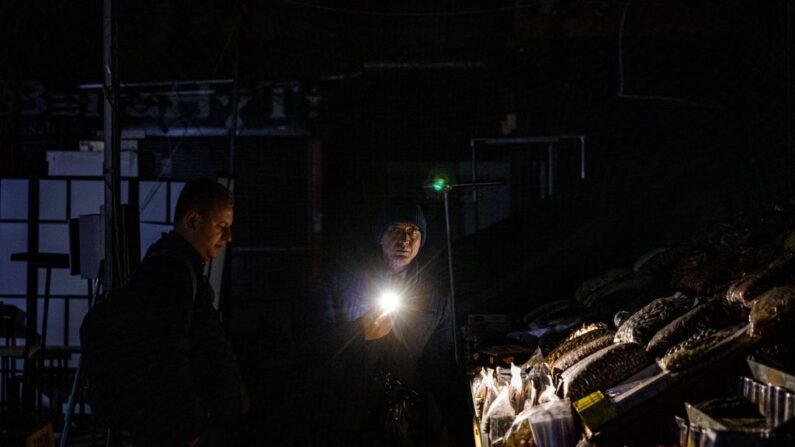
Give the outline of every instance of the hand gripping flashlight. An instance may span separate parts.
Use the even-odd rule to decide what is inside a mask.
[[[386,315],[396,310],[400,306],[401,298],[399,294],[391,290],[387,290],[383,291],[379,297],[379,305],[382,311],[382,315]]]

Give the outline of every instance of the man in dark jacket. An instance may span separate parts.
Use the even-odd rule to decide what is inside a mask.
[[[330,425],[331,441],[336,445],[389,446],[409,446],[439,445],[442,426],[455,438],[456,445],[469,446],[473,441],[466,384],[455,363],[449,299],[443,287],[418,266],[416,258],[427,237],[425,216],[415,203],[393,202],[384,206],[376,225],[375,235],[379,248],[372,258],[356,265],[338,265],[340,271],[327,275],[321,285],[318,301],[322,306],[319,325],[321,343],[325,349],[320,370],[329,372],[325,384],[322,420]],[[399,298],[392,313],[380,307],[379,298],[390,292]]]
[[[127,423],[138,442],[147,445],[223,445],[248,406],[239,370],[230,344],[225,335],[217,313],[213,306],[213,291],[203,274],[205,263],[211,260],[231,238],[234,199],[231,192],[213,180],[199,179],[187,182],[178,199],[174,219],[174,230],[164,235],[150,247],[139,269],[130,283],[131,317],[140,320],[140,341],[135,358],[139,386],[131,387],[140,396],[141,408],[130,416]]]

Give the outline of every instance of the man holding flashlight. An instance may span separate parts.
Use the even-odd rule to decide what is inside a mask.
[[[472,444],[466,385],[455,364],[449,297],[442,292],[443,288],[415,261],[427,239],[427,222],[420,207],[408,201],[390,201],[383,206],[375,227],[376,252],[359,266],[345,266],[340,273],[326,277],[320,290],[319,302],[324,306],[321,324],[326,351],[322,366],[329,366],[330,377],[325,389],[324,414],[320,415],[340,445],[393,446],[409,446],[440,445],[443,429],[455,439],[455,445],[466,446]]]

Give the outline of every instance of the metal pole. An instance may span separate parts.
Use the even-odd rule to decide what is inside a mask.
[[[107,290],[114,288],[119,284],[119,259],[116,259],[116,249],[117,235],[115,229],[117,222],[117,211],[120,200],[120,132],[118,120],[118,93],[119,89],[118,68],[118,0],[103,0],[103,78],[104,106],[103,110],[104,148],[104,156],[103,171],[105,183],[104,202],[104,214],[105,272],[104,283]]]
[[[38,267],[29,259],[26,263],[26,326],[25,355],[23,363],[23,376],[27,380],[22,389],[22,400],[21,404],[23,412],[33,411],[35,404],[35,392],[38,385],[35,381],[38,375],[37,370],[37,363],[33,358],[38,340],[37,341],[38,331]],[[40,184],[38,178],[32,178],[29,183],[28,196],[28,241],[27,248],[29,253],[39,252],[39,204]],[[12,360],[12,365],[16,364]]]
[[[585,159],[586,155],[585,146],[585,136],[579,136],[580,146],[580,179],[586,179],[585,163],[586,163]]]
[[[547,193],[546,197],[548,198],[553,195],[554,181],[554,160],[555,152],[554,143],[549,143],[548,146],[547,171]]]
[[[476,139],[470,139],[471,159],[471,182],[477,182],[476,145]],[[477,190],[473,189],[472,193],[473,201],[477,201]]]
[[[453,261],[450,223],[449,206],[448,198],[449,192],[449,188],[443,191],[444,199],[445,216],[448,259],[449,278],[450,290],[450,307],[453,336],[455,359],[457,365],[461,365],[459,353],[456,310],[455,303],[455,291],[454,284]]]
[[[791,84],[792,80],[791,69],[791,50],[792,46],[791,37],[791,0],[786,0],[785,38],[785,78],[786,90],[785,94],[786,108],[786,130],[787,158],[789,162],[788,169],[792,169],[795,158],[794,150],[792,144],[792,109],[791,104],[792,100],[791,95]],[[789,190],[793,185],[793,181],[792,176],[786,176],[789,180]]]
[[[45,286],[44,303],[42,320],[41,337],[41,352],[45,351],[47,344],[48,320],[50,295],[51,287],[51,275],[52,269],[47,265],[45,273]]]
[[[229,166],[229,173],[234,175],[234,169],[236,145],[236,139],[238,131],[238,125],[239,113],[238,109],[239,103],[239,70],[240,48],[240,24],[241,16],[239,11],[237,20],[235,24],[235,43],[233,84],[231,105],[232,109],[231,117],[232,121],[230,128]]]

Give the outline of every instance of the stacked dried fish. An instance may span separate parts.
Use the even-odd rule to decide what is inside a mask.
[[[774,259],[776,254],[780,252],[780,248],[785,244],[787,234],[783,228],[778,227],[764,229],[766,231],[760,231],[747,241],[747,242],[739,251],[742,256],[746,257],[755,264],[757,268],[761,266],[766,265]]]
[[[586,297],[601,288],[606,286],[633,273],[630,270],[622,268],[615,268],[617,269],[612,269],[598,276],[588,279],[581,284],[575,292],[575,299],[581,302]]]
[[[561,374],[564,397],[568,397],[575,401],[593,392],[613,385],[630,376],[648,363],[644,347],[635,343],[621,343],[609,346],[587,357]]]
[[[662,358],[658,359],[658,363],[661,368],[668,371],[678,371],[682,370],[722,352],[723,348],[724,342],[738,331],[738,327],[734,326],[717,331],[713,329],[707,329],[693,335],[686,340],[669,349]]]
[[[704,250],[694,250],[680,260],[676,265],[671,273],[670,284],[672,287],[677,288],[683,283],[687,282],[687,277],[691,275],[693,271],[699,271],[709,262],[709,256]]]
[[[544,337],[540,345],[543,355],[542,359],[548,366],[550,363],[550,354],[564,343],[588,332],[598,329],[603,329],[607,328],[607,325],[603,323],[591,323],[584,323],[567,331],[550,334]]]
[[[677,276],[671,280],[676,282],[671,285],[678,290],[691,294],[702,295],[722,289],[734,279],[740,277],[757,268],[759,264],[756,259],[757,254],[755,248],[748,248],[738,251],[721,253],[707,260],[703,264],[678,272]]]
[[[735,322],[735,316],[719,301],[712,301],[697,306],[670,322],[656,333],[648,343],[646,348],[648,352],[655,356],[660,355],[675,345],[684,341],[695,333],[708,329],[719,329]]]
[[[793,229],[787,234],[785,239],[784,242],[784,249],[790,252],[795,252],[795,229]]]
[[[727,249],[738,245],[743,241],[745,232],[744,227],[748,226],[743,222],[748,220],[748,216],[741,214],[734,217],[731,222],[722,222],[714,223],[696,232],[691,239],[691,242],[697,246]]]
[[[614,340],[616,343],[627,342],[632,342],[641,344],[645,346],[649,340],[655,335],[657,331],[663,327],[672,320],[687,311],[691,301],[688,297],[680,293],[677,293],[668,297],[658,298],[642,308],[621,324],[616,333]]]
[[[654,282],[654,278],[650,276],[629,276],[613,282],[601,288],[586,296],[582,297],[580,301],[586,308],[595,308],[601,306],[606,302],[615,301],[618,296],[623,300],[642,294],[642,290]]]
[[[792,322],[795,311],[795,287],[776,287],[764,293],[753,302],[749,316],[749,320],[751,324],[751,334],[755,336],[774,329],[785,321]]]
[[[655,249],[641,256],[635,263],[633,269],[636,274],[641,275],[653,275],[670,274],[681,259],[687,256],[693,250],[689,247],[685,246],[678,246],[676,247]]]
[[[553,350],[545,356],[545,362],[549,365],[553,364],[562,356],[582,345],[609,333],[614,333],[614,331],[601,327],[581,334],[575,337],[570,337],[565,340]]]
[[[773,261],[764,269],[748,276],[732,284],[725,293],[726,300],[732,303],[740,304],[746,307],[750,307],[753,300],[766,291],[774,287],[788,285],[795,283],[795,254],[791,253],[785,253]]]
[[[600,350],[613,344],[614,331],[606,329],[599,329],[601,330],[592,331],[570,341],[571,345],[570,349],[561,354],[555,359],[551,361],[550,365],[554,372],[559,373],[564,371],[573,366],[590,355]]]
[[[570,316],[582,310],[582,306],[576,301],[568,299],[569,300],[557,300],[549,302],[537,307],[523,316],[523,321],[527,324],[537,321],[548,321],[563,316]]]

